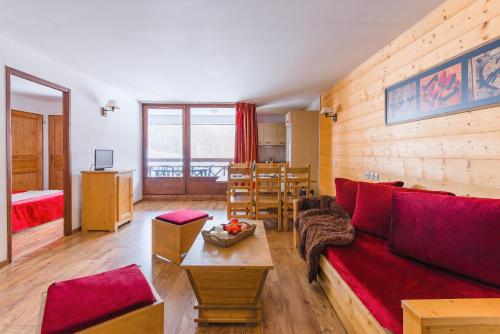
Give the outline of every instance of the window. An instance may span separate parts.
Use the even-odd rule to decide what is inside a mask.
[[[147,169],[148,177],[183,177],[183,109],[148,109],[148,130]]]
[[[234,155],[235,135],[235,116],[236,112],[234,107],[215,107],[211,108],[199,107],[190,107],[190,127],[191,159],[190,163],[191,167],[190,172],[190,177],[214,177],[226,175],[228,163],[233,160]]]

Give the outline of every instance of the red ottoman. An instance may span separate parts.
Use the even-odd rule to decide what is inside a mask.
[[[73,333],[77,332],[86,333],[163,333],[163,326],[164,310],[163,303],[152,289],[137,265],[133,264],[125,267],[95,275],[59,282],[51,284],[43,298],[42,311],[39,320],[39,333],[46,334]]]
[[[208,219],[211,219],[207,213],[200,211],[187,209],[183,209],[161,215],[152,220],[152,253],[167,259],[176,264],[180,264],[183,254],[188,252],[197,236]]]

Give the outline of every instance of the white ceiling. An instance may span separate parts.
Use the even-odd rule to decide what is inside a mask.
[[[319,94],[379,49],[417,22],[438,5],[442,0],[401,1],[397,0],[249,0],[78,0],[0,0],[0,28],[1,32],[85,73],[123,90],[135,98],[144,101],[229,102],[240,100],[257,102],[261,110],[270,111],[304,107],[317,98]]]

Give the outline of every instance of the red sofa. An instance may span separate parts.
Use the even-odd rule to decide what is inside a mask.
[[[403,333],[403,310],[401,306],[403,300],[474,298],[500,298],[500,200],[457,197],[445,192],[416,191],[412,189],[362,182],[358,182],[355,206],[350,202],[348,209],[354,211],[353,224],[356,228],[356,238],[349,247],[331,247],[325,252],[320,282],[333,305],[343,308],[347,300],[337,299],[331,294],[343,294],[338,288],[345,283],[363,305],[369,313],[366,323],[375,318],[379,329],[384,328],[396,334]],[[348,314],[340,315],[341,319],[357,317],[351,309],[347,309]],[[337,181],[337,195],[343,196],[342,189]],[[332,276],[341,277],[334,283]],[[352,183],[347,189],[352,192]],[[350,330],[361,331],[360,327]]]

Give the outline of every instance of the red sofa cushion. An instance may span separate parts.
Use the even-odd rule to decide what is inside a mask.
[[[465,197],[455,197],[418,193],[395,193],[393,197],[393,216],[388,244],[390,249],[397,254],[409,257],[427,263],[500,287],[500,199],[488,199]]]
[[[390,252],[384,240],[359,231],[352,245],[348,247],[332,247],[328,248],[325,255],[335,269],[381,325],[396,334],[402,334],[402,315],[401,300],[410,299],[471,298],[500,298],[500,289],[427,265],[396,255]]]
[[[389,235],[389,231],[391,222],[392,204],[392,195],[396,192],[420,192],[447,195],[454,195],[448,192],[395,187],[373,183],[359,182],[356,201],[356,208],[353,217],[352,222],[356,229],[387,239]]]
[[[342,178],[335,178],[336,196],[336,201],[345,211],[349,213],[352,217],[355,211],[357,192],[359,182],[348,179]],[[393,186],[401,187],[404,185],[404,181],[395,181],[393,182],[384,182],[378,183]]]
[[[71,333],[84,329],[139,308],[146,306],[155,302],[155,298],[147,281],[137,265],[133,264],[125,267],[95,275],[59,282],[51,284],[48,289],[41,331],[42,334]]]
[[[156,219],[166,222],[171,223],[178,225],[182,225],[204,218],[208,217],[207,213],[201,211],[186,209],[182,209],[176,211],[170,212],[156,217]]]

